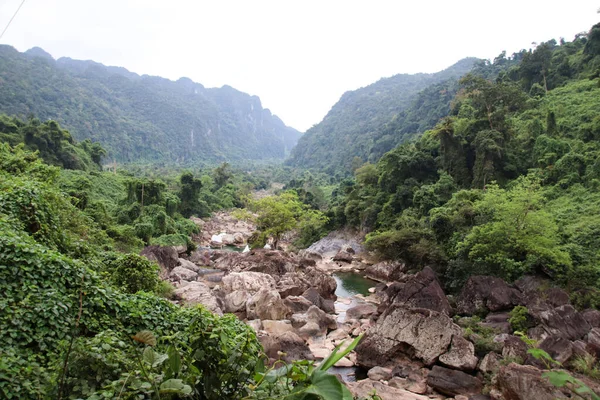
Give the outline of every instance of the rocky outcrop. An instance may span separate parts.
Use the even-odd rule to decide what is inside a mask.
[[[350,252],[343,250],[339,250],[333,258],[333,261],[339,261],[343,262],[350,263],[353,261],[354,255],[353,257],[354,252]]]
[[[403,282],[396,282],[389,286],[381,295],[383,299],[381,309],[384,310],[391,305],[402,305],[406,307],[421,308],[427,309],[443,313],[449,315],[451,311],[451,307],[432,269],[426,266],[422,271],[414,275],[407,276]]]
[[[231,293],[235,291],[245,291],[251,294],[255,294],[262,289],[275,289],[276,285],[274,278],[267,274],[256,272],[244,272],[240,273],[234,272],[223,277],[221,288],[227,293]]]
[[[501,367],[497,376],[497,380],[496,387],[501,396],[496,398],[504,400],[547,400],[564,399],[568,398],[565,394],[555,387],[546,379],[542,377],[542,371],[532,366],[528,366],[512,363],[508,365]]]
[[[368,266],[365,271],[366,276],[372,279],[379,281],[386,282],[390,282],[395,281],[400,279],[406,271],[406,266],[404,263],[393,261],[384,261]]]
[[[474,344],[460,336],[455,335],[452,338],[450,349],[439,357],[439,361],[446,366],[457,369],[472,371],[477,365],[478,359],[475,355]]]
[[[314,243],[305,250],[309,253],[313,253],[320,254],[323,258],[332,257],[341,250],[350,247],[356,254],[364,252],[364,249],[360,235],[349,231],[335,231],[330,233],[325,237]]]
[[[145,257],[149,260],[157,263],[161,269],[161,276],[164,280],[174,268],[179,265],[179,254],[175,248],[171,246],[149,246],[144,248],[140,254]]]
[[[583,338],[592,328],[582,315],[571,305],[564,305],[549,310],[541,311],[539,315],[543,328],[549,335],[561,337],[570,340],[577,340]]]
[[[428,375],[427,380],[428,385],[440,392],[451,396],[460,395],[473,395],[481,393],[483,386],[483,382],[479,379],[463,372],[442,367],[435,365]]]
[[[464,315],[484,314],[490,311],[497,311],[511,309],[522,302],[522,297],[520,291],[509,286],[502,279],[489,276],[472,276],[466,282],[457,301],[457,312]]]
[[[431,400],[428,396],[421,395],[410,392],[406,390],[389,386],[377,381],[366,379],[355,382],[346,383],[348,388],[355,398],[369,398],[375,391],[382,400]]]
[[[169,279],[176,281],[194,281],[198,277],[198,273],[186,268],[181,266],[176,266],[169,274]]]
[[[175,295],[181,297],[187,305],[192,305],[201,304],[209,310],[217,314],[222,315],[222,304],[217,297],[216,298],[210,288],[201,282],[190,282],[175,290]]]
[[[288,308],[285,305],[279,294],[276,290],[272,289],[263,288],[246,301],[246,315],[248,319],[275,320],[285,319],[289,312]]]
[[[368,331],[356,350],[359,364],[368,367],[392,365],[399,354],[407,354],[422,360],[426,365],[431,365],[437,361],[438,357],[446,352],[454,335],[462,336],[462,329],[451,320],[446,314],[426,309],[415,308],[411,309],[404,306],[392,304],[388,309]]]
[[[308,346],[303,339],[293,332],[289,331],[280,334],[268,335],[262,335],[258,337],[263,347],[266,355],[272,360],[282,359],[286,362],[290,362],[296,360],[312,360],[313,356]]]

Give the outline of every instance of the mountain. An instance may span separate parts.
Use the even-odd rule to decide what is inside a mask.
[[[432,74],[401,74],[381,79],[375,83],[362,88],[344,93],[321,122],[308,130],[300,139],[286,163],[292,166],[312,168],[330,173],[350,171],[353,157],[359,157],[363,161],[376,161],[384,153],[390,150],[414,133],[422,132],[434,126],[440,119],[448,114],[450,103],[457,89],[456,81],[471,70],[479,60],[474,58],[466,58],[440,72]]]
[[[68,58],[53,59],[51,55],[39,48],[33,48],[22,54],[10,46],[2,45],[0,49],[0,113],[25,117],[32,115],[42,120],[55,119],[79,141],[89,139],[100,142],[107,149],[109,158],[122,162],[185,162],[238,160],[283,159],[295,145],[301,133],[283,123],[280,119],[262,106],[259,98],[239,91],[231,87],[207,88],[186,78],[173,81],[159,77],[136,74],[120,67],[109,67],[93,61],[81,61]]]

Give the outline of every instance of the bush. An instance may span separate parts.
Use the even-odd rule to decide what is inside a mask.
[[[111,280],[115,285],[124,291],[132,294],[140,291],[155,292],[160,281],[158,274],[159,268],[156,264],[141,256],[134,254],[126,254],[113,262],[112,268]]]
[[[531,323],[527,308],[520,305],[513,308],[510,313],[510,317],[508,321],[510,324],[513,331],[526,332],[529,327],[531,327]]]

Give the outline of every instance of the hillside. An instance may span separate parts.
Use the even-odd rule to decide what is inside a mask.
[[[456,80],[471,70],[478,59],[473,58],[465,58],[445,70],[432,74],[399,74],[388,78],[384,78],[368,86],[344,94],[320,123],[309,129],[292,152],[287,162],[290,166],[313,168],[330,173],[350,170],[353,157],[359,157],[363,161],[375,161],[384,153],[395,147],[413,133],[421,132],[432,127],[449,112],[450,102],[455,93]],[[431,95],[427,107],[423,109],[424,99]],[[388,123],[395,125],[391,133]],[[426,88],[428,93],[421,94]]]
[[[33,115],[43,121],[53,118],[69,131],[77,141],[88,139],[101,142],[108,152],[108,158],[123,162],[145,161],[154,162],[185,162],[234,160],[239,159],[282,159],[295,144],[301,133],[284,124],[280,119],[262,106],[259,98],[239,91],[231,87],[207,88],[184,77],[175,82],[163,78],[136,74],[119,67],[108,67],[92,61],[80,61],[67,58],[55,59],[38,47],[22,53],[9,46],[0,46],[0,113],[25,117]]]

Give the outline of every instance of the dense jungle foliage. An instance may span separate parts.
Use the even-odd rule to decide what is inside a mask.
[[[383,154],[417,133],[433,127],[439,119],[447,115],[450,103],[457,89],[456,81],[470,70],[478,60],[473,58],[467,58],[446,69],[434,74],[398,74],[354,91],[346,92],[320,123],[312,127],[301,137],[285,164],[302,168],[309,168],[331,174],[347,175],[351,171],[353,156],[363,161],[375,161]]]
[[[184,77],[175,82],[160,77],[140,76],[123,68],[109,67],[90,61],[81,61],[64,58],[56,60],[38,47],[21,54],[11,46],[1,45],[0,50],[0,112],[25,118],[34,115],[44,121],[52,119],[69,129],[74,138],[80,141],[87,139],[102,143],[108,154],[108,159],[120,162],[163,162],[186,165],[244,159],[283,159],[299,138],[300,132],[287,126],[267,109],[263,109],[260,99],[227,86],[220,88],[207,88]]]
[[[589,35],[580,35],[571,42],[551,40],[507,59],[505,53],[460,80],[460,89],[453,100],[449,116],[421,136],[390,151],[375,163],[366,163],[355,169],[354,179],[345,179],[333,193],[332,207],[328,215],[335,226],[352,226],[368,233],[367,246],[382,257],[402,260],[415,269],[426,264],[436,266],[449,289],[458,289],[469,276],[475,274],[490,274],[513,280],[526,273],[536,272],[548,275],[571,289],[581,306],[599,306],[600,266],[600,198],[598,191],[600,180],[600,25],[595,25]]]

